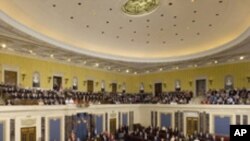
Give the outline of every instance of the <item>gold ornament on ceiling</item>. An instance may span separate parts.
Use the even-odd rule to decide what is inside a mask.
[[[125,14],[134,15],[141,15],[143,14],[152,12],[157,6],[158,8],[159,2],[159,0],[128,0],[122,7],[123,12],[127,13]]]

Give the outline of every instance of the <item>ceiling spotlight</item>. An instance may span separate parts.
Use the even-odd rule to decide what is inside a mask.
[[[129,70],[127,68],[126,73],[129,73]]]
[[[137,73],[138,72],[134,72],[135,76]]]
[[[239,56],[241,57],[238,59],[242,60],[246,57],[242,56]]]
[[[174,69],[178,70],[180,68],[178,66]]]
[[[194,63],[194,67],[197,67],[199,65],[195,64]]]
[[[158,69],[161,71],[164,69],[162,68]]]
[[[32,54],[34,52],[31,50],[28,51]]]
[[[54,55],[52,54],[49,56],[52,58],[54,58]]]
[[[2,48],[6,48],[6,44],[2,44],[2,46],[1,44]]]
[[[149,73],[149,70],[147,70],[146,73]]]
[[[94,65],[97,67],[99,67],[99,64],[97,63]]]
[[[88,61],[84,61],[83,64],[86,64],[87,62]]]
[[[69,58],[66,60],[69,62],[71,62],[71,59]]]
[[[191,2],[195,2],[195,0],[191,0]]]
[[[216,60],[213,62],[216,64],[219,62]]]

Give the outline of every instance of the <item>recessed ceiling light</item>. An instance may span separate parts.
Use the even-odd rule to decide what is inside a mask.
[[[34,52],[31,50],[28,51],[32,54]]]
[[[158,69],[161,71],[164,69],[162,68]]]
[[[242,56],[239,56],[241,57],[238,59],[242,60],[246,57]]]
[[[194,64],[194,67],[198,67],[198,65],[196,64]]]
[[[2,48],[6,48],[6,44],[2,44],[2,46],[1,44]]]
[[[51,56],[49,57],[54,58],[54,55],[52,54],[49,55]]]
[[[126,73],[129,73],[129,69],[128,70],[127,68]]]
[[[87,62],[88,61],[84,61],[83,64],[86,64]]]
[[[178,70],[180,68],[178,66],[174,69]]]
[[[95,66],[98,67],[99,67],[99,63],[96,63]]]
[[[216,60],[213,62],[216,64],[219,62]]]
[[[135,76],[137,73],[138,72],[134,72]]]
[[[69,62],[71,62],[71,59],[69,58],[66,60]]]
[[[191,0],[191,2],[195,2],[195,0]]]
[[[146,73],[149,73],[149,70],[147,70]]]

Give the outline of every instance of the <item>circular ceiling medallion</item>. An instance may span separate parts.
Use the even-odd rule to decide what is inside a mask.
[[[143,14],[152,12],[155,8],[159,6],[159,0],[128,0],[122,7],[122,11],[126,13],[126,14],[133,15],[141,15]]]

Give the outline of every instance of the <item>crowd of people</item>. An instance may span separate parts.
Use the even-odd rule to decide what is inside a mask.
[[[221,90],[211,90],[207,91],[205,98],[202,102],[202,104],[233,104],[231,105],[238,104],[245,104],[249,105],[250,103],[250,91],[249,91],[244,88],[242,89],[235,89],[229,90],[227,91],[223,89]]]
[[[78,105],[104,104],[186,104],[190,103],[190,102],[193,97],[193,93],[189,91],[176,91],[159,94],[155,96],[151,94],[141,93],[133,94],[121,93],[113,94],[109,94],[104,92],[94,93],[84,92],[67,89],[59,91],[53,90],[29,89],[21,88],[14,86],[0,84],[0,100],[4,98],[5,105],[69,105],[73,104]],[[250,91],[243,89],[234,90],[236,89],[226,91],[225,89],[219,90],[211,90],[207,91],[201,103],[204,104],[250,104]]]
[[[84,104],[88,105],[93,104],[158,104],[156,103],[163,104],[188,104],[192,97],[192,92],[184,91],[178,91],[166,93],[161,94],[157,96],[154,96],[151,94],[140,93],[136,94],[129,94],[123,93],[117,94],[97,93],[79,92],[81,91],[67,90],[58,91],[52,90],[28,89],[7,85],[0,85],[0,94],[5,97],[5,101],[6,105],[66,105],[73,104],[80,105]]]
[[[133,131],[128,134],[122,128],[118,130],[118,134],[117,139],[119,141],[214,141],[216,140],[215,136],[214,136],[209,133],[205,133],[201,132],[199,133],[195,131],[193,134],[185,136],[183,132],[179,131],[177,128],[173,129],[171,127],[167,128],[163,127],[162,128],[156,127],[148,127],[146,128],[141,126],[136,128]]]
[[[196,130],[193,134],[187,135],[183,135],[185,134],[177,129],[178,128],[172,129],[170,126],[169,128],[163,127],[162,128],[156,127],[144,127],[140,125],[131,130],[129,130],[128,126],[124,126],[116,130],[115,135],[104,132],[99,135],[91,136],[87,137],[87,141],[224,141],[224,137],[219,137],[219,138],[214,135],[207,132],[206,133],[200,132],[198,133]],[[72,131],[71,137],[67,140],[70,141],[78,141],[76,136]]]

